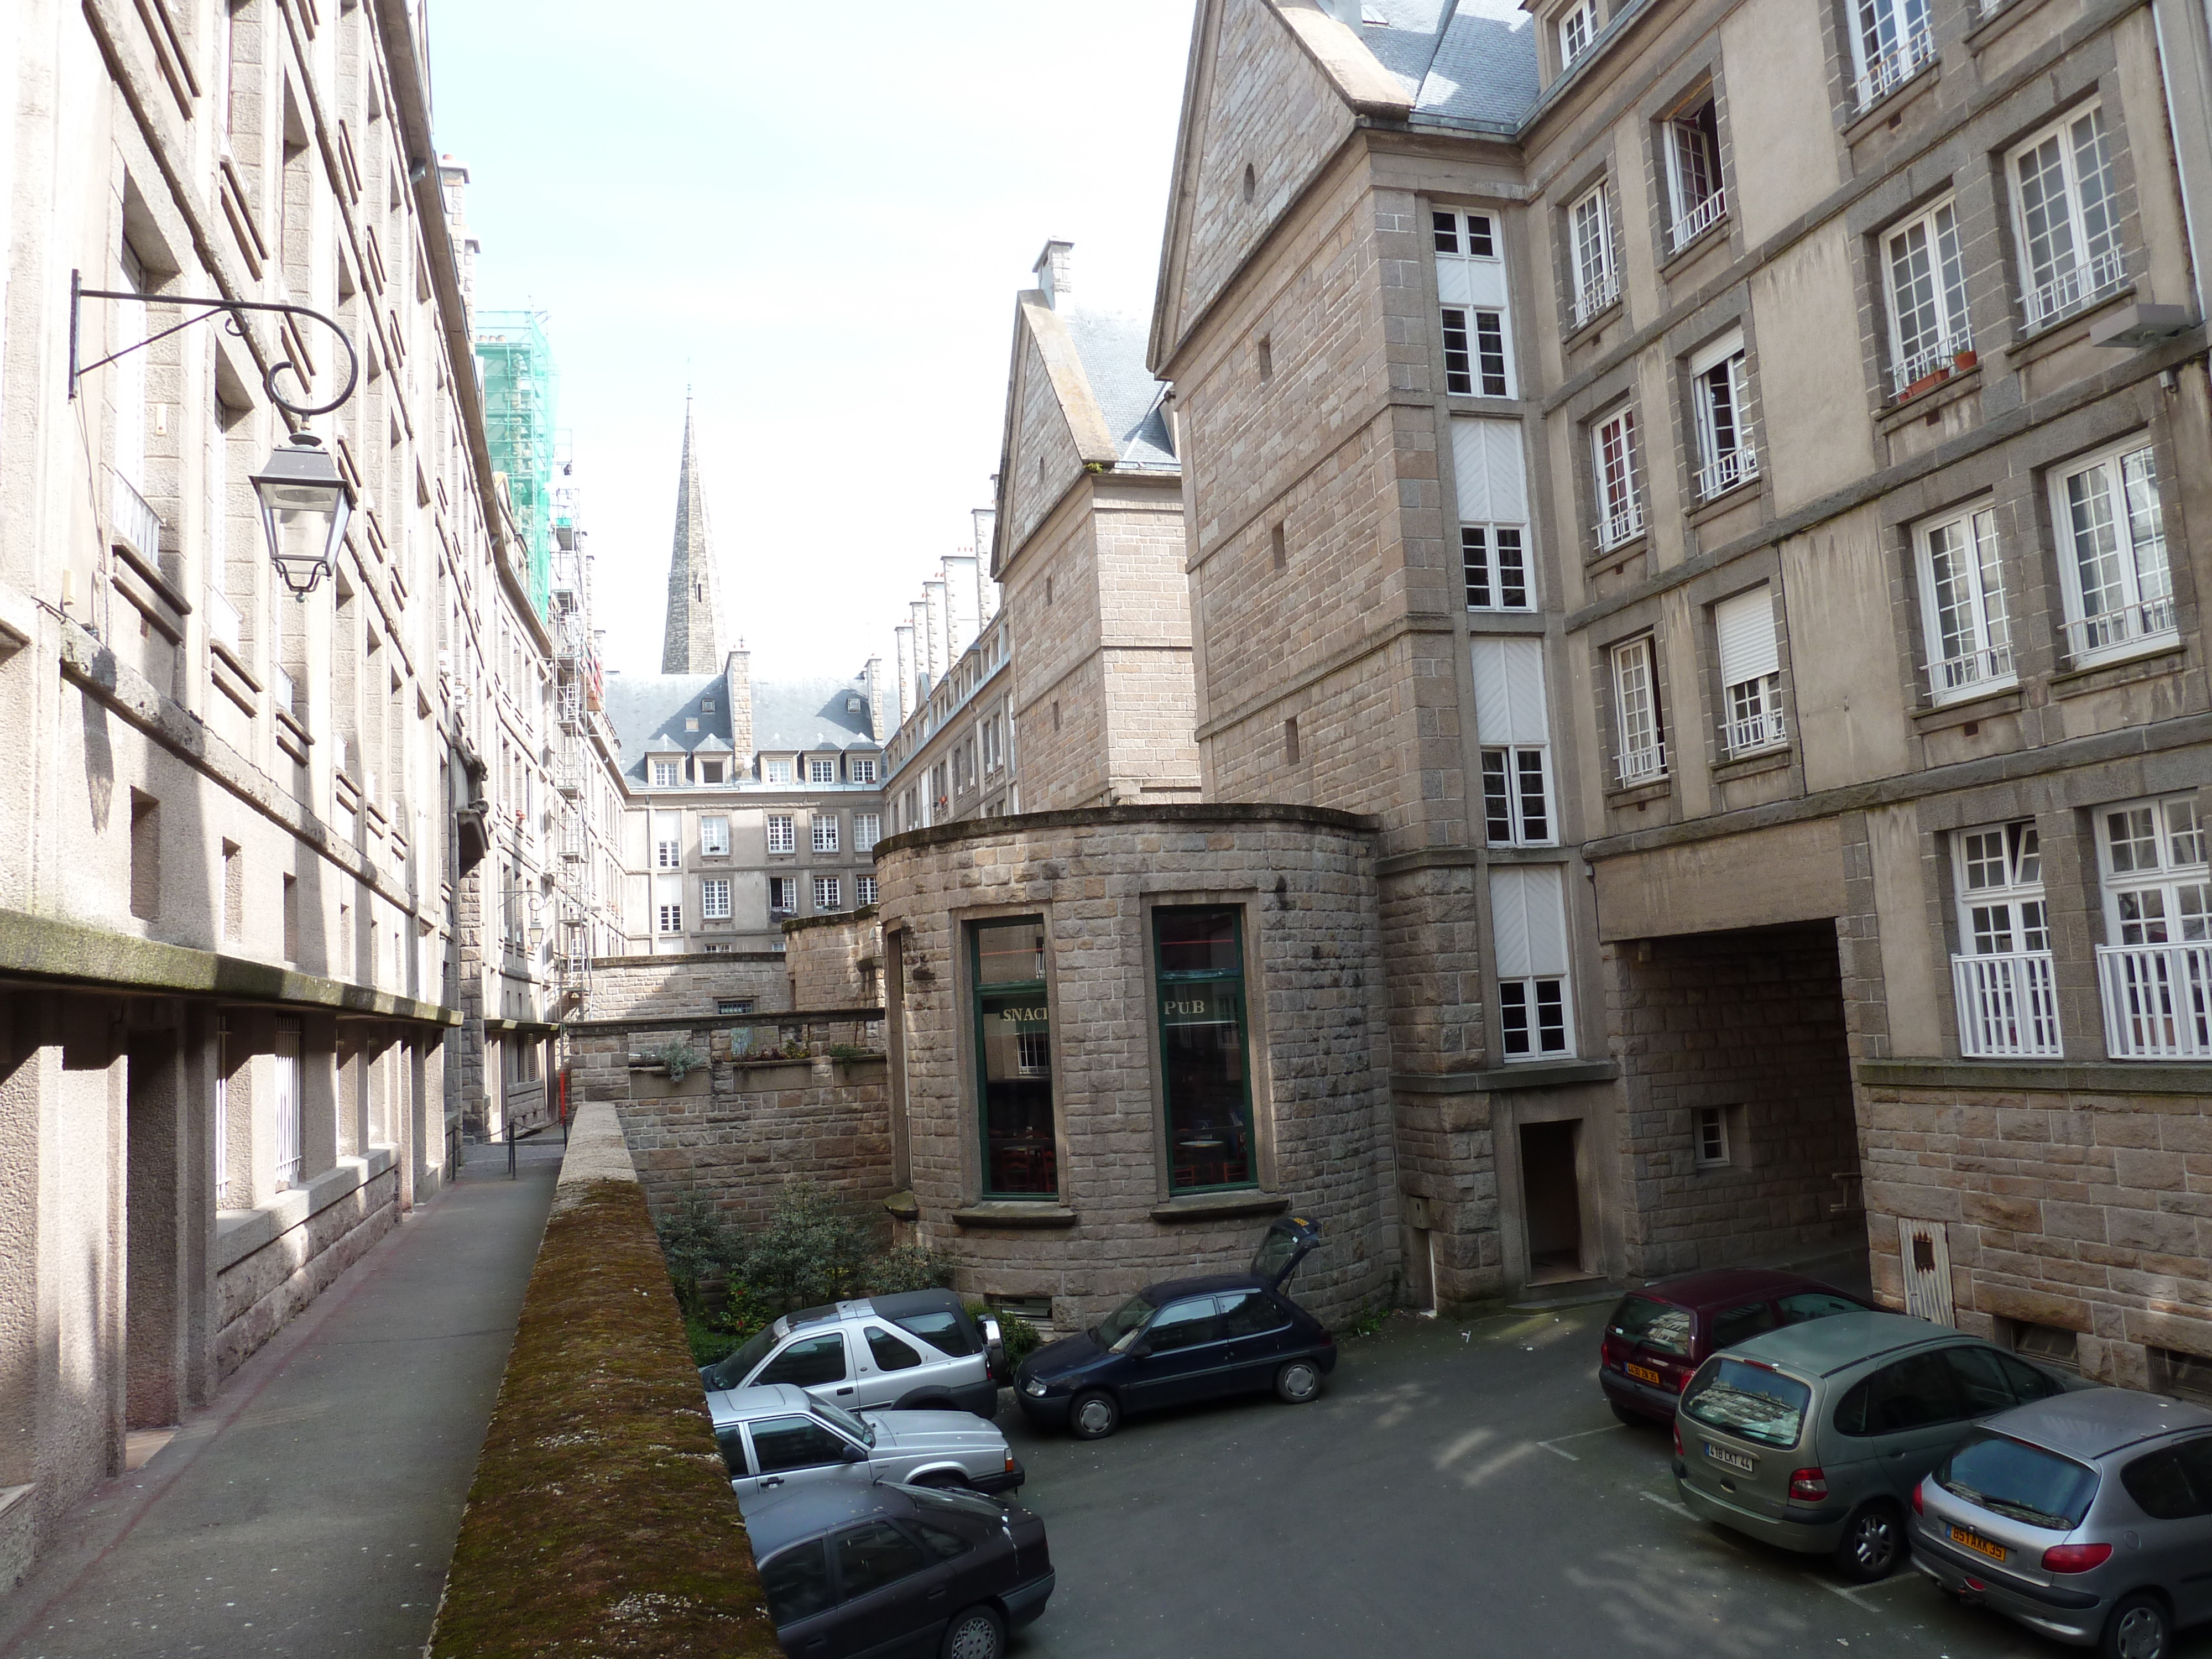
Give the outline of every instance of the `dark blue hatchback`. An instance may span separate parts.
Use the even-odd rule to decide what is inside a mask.
[[[1336,1348],[1330,1332],[1281,1292],[1282,1285],[1319,1241],[1318,1225],[1299,1218],[1284,1218],[1272,1224],[1248,1272],[1164,1281],[1148,1287],[1089,1332],[1048,1344],[1026,1358],[1016,1374],[1015,1399],[1026,1416],[1041,1426],[1066,1425],[1078,1438],[1095,1439],[1114,1432],[1125,1412],[1152,1410],[1231,1394],[1268,1390],[1293,1404],[1313,1398],[1336,1361]]]

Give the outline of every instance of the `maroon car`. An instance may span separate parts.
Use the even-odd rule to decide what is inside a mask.
[[[1712,1353],[1780,1327],[1869,1308],[1873,1305],[1825,1283],[1788,1272],[1752,1268],[1725,1268],[1686,1276],[1632,1291],[1615,1307],[1605,1327],[1598,1378],[1616,1416],[1626,1424],[1672,1421],[1680,1391],[1700,1364]]]

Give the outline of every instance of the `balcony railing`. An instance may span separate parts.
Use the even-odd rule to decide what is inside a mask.
[[[1895,398],[1903,398],[1909,390],[1929,376],[1960,367],[1959,358],[1974,350],[1970,331],[1962,327],[1954,333],[1940,335],[1935,341],[1893,364],[1893,392]]]
[[[1639,497],[1632,496],[1600,520],[1599,532],[1601,547],[1607,549],[1619,545],[1642,533],[1644,527],[1644,519]]]
[[[1672,228],[1672,248],[1679,252],[1725,217],[1727,211],[1724,190],[1717,188],[1709,196],[1692,206],[1674,222]]]
[[[1931,663],[1928,670],[1932,700],[1941,702],[2014,678],[2015,663],[2009,646],[1978,651]]]
[[[2212,1057],[2212,943],[2097,948],[2108,1055],[2114,1060],[2203,1060]]]
[[[1757,450],[1747,438],[1734,449],[1721,455],[1698,469],[1698,483],[1701,499],[1710,501],[1759,476]]]
[[[210,585],[205,591],[204,612],[210,637],[236,655],[242,651],[242,619],[240,613],[218,587]]]
[[[2052,954],[2047,951],[1955,957],[1952,957],[1961,1054],[1967,1058],[2060,1057],[2063,1054],[2056,995]]]
[[[1780,707],[1765,708],[1744,716],[1727,718],[1719,723],[1723,749],[1729,757],[1734,758],[1779,747],[1788,742],[1787,727]]]
[[[1859,108],[1867,109],[1911,79],[1936,58],[1931,33],[1923,25],[1871,60],[1857,82]]]
[[[1630,787],[1656,781],[1666,775],[1666,757],[1663,742],[1656,742],[1646,746],[1624,749],[1619,756],[1617,769],[1620,787]]]
[[[1574,325],[1580,328],[1617,301],[1620,296],[1620,283],[1617,272],[1608,270],[1584,285],[1576,297],[1574,307]]]
[[[289,714],[297,715],[295,684],[291,676],[283,667],[272,665],[270,671],[272,701],[276,708]]]
[[[2154,601],[2124,606],[2089,617],[2067,622],[2063,629],[2069,657],[2075,659],[2176,632],[2176,611],[2171,596]]]
[[[2119,285],[2124,277],[2124,263],[2117,250],[2106,250],[2027,292],[2024,301],[2028,325],[2036,328],[2099,294]]]
[[[160,568],[161,526],[159,517],[137,490],[120,472],[110,470],[111,490],[110,507],[112,533],[128,544],[147,565]]]

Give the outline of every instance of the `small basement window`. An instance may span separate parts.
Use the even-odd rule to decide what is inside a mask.
[[[2078,1371],[2079,1364],[2076,1334],[2071,1330],[2024,1321],[2003,1320],[2000,1322],[2013,1350],[2024,1357]]]
[[[2151,1383],[2154,1390],[2212,1404],[2212,1358],[2153,1346],[2147,1348]]]
[[[1731,1163],[1728,1109],[1721,1107],[1696,1108],[1694,1114],[1696,1164],[1701,1167],[1722,1166]]]
[[[1050,1326],[1053,1316],[1052,1299],[1048,1297],[1017,1297],[991,1296],[986,1297],[987,1304],[993,1313],[1001,1318],[1018,1317],[1033,1325]]]

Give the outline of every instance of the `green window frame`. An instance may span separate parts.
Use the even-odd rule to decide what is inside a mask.
[[[1030,915],[975,921],[968,928],[975,1060],[977,1128],[984,1199],[1054,1202],[1059,1198],[1049,1002],[1044,963],[1048,936],[1042,916]]]
[[[1159,907],[1152,913],[1152,941],[1162,1086],[1162,1117],[1172,1194],[1257,1187],[1243,951],[1244,909],[1240,904]]]

